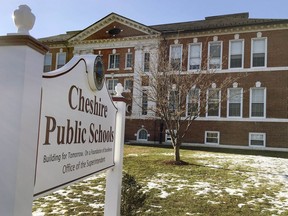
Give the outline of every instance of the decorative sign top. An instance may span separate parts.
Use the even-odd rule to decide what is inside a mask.
[[[99,56],[91,55],[85,56],[76,56],[67,64],[61,68],[53,72],[45,73],[43,76],[41,113],[40,122],[40,126],[34,195],[36,197],[59,188],[82,178],[114,166],[114,146],[116,109],[111,99],[105,84],[104,83],[104,73],[102,61]]]

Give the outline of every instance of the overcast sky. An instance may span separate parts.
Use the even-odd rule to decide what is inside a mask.
[[[151,25],[199,20],[203,19],[207,16],[211,16],[235,13],[249,12],[251,18],[281,18],[288,19],[288,0],[196,0],[106,0],[17,0],[0,0],[0,36],[5,35],[8,33],[16,33],[17,29],[14,25],[12,18],[13,11],[20,5],[25,4],[29,6],[36,17],[36,21],[34,27],[30,32],[33,37],[38,38],[61,34],[73,30],[81,30],[87,27],[111,13],[114,12],[125,17],[136,21],[145,25]]]

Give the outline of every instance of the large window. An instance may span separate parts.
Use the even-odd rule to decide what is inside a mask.
[[[52,61],[52,54],[50,53],[46,53],[44,57],[44,72],[48,72],[51,71]]]
[[[118,82],[118,79],[108,79],[107,82],[108,89],[110,92],[114,92],[115,90],[115,88]]]
[[[144,53],[144,72],[149,72],[150,70],[150,53]]]
[[[222,65],[222,42],[218,41],[216,42],[209,42],[209,46],[208,65],[208,69],[221,69]]]
[[[261,147],[265,147],[266,145],[266,134],[264,133],[255,133],[251,132],[253,133],[249,133],[249,144],[250,146]]]
[[[200,89],[198,88],[191,88],[188,93],[187,96],[187,107],[186,112],[187,116],[198,116],[199,112],[200,98]]]
[[[182,45],[171,45],[170,48],[170,63],[173,70],[181,70],[182,60]]]
[[[57,66],[56,64],[57,69],[60,68],[65,65],[66,61],[66,52],[60,52],[58,53],[57,54]]]
[[[126,53],[125,66],[125,68],[132,68],[133,62],[133,54],[131,53]]]
[[[148,97],[147,92],[144,91],[142,94],[142,115],[147,115],[148,109]]]
[[[242,101],[243,89],[241,88],[232,88],[228,89],[228,109],[228,117],[242,117]]]
[[[207,111],[206,116],[211,117],[219,117],[220,115],[220,100],[221,94],[219,89],[209,89],[207,93],[207,99],[208,97],[207,104]]]
[[[109,57],[109,69],[119,69],[119,54],[110,54]]]
[[[217,131],[205,131],[205,144],[219,144],[220,137],[220,133]]]
[[[267,50],[266,47],[266,38],[255,38],[253,39],[252,40],[252,50],[251,57],[252,67],[266,67]]]
[[[201,45],[200,43],[196,43],[194,44],[190,44],[189,47],[189,53],[188,66],[189,70],[199,70],[201,67]]]
[[[260,88],[251,88],[250,91],[250,117],[265,117],[266,115],[266,88],[262,88],[258,87]]]
[[[229,63],[229,67],[232,68],[243,68],[243,44],[244,44],[243,40],[234,40],[230,41],[230,48]]]

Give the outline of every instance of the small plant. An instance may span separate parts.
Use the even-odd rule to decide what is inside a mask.
[[[142,186],[136,182],[135,178],[127,173],[123,173],[122,185],[122,189],[121,194],[122,194],[121,199],[121,216],[132,216],[136,215],[138,210],[143,206],[144,206],[147,195],[143,192],[141,190]]]

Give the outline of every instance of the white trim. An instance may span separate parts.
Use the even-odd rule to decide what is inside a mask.
[[[211,145],[215,144],[213,145],[219,145],[220,141],[220,132],[218,131],[205,131],[205,137],[204,144],[213,144]],[[216,133],[217,135],[217,141],[218,139],[217,143],[207,142],[207,133]]]
[[[118,58],[119,62],[119,66],[120,66],[120,54],[118,53],[111,53],[113,54],[109,54],[108,57],[108,67],[107,71],[112,70],[119,70],[119,68],[120,67],[115,67],[116,65],[115,64],[116,60],[116,56],[118,56],[119,60]],[[113,61],[114,66],[113,68],[111,67],[110,66],[110,57],[113,56],[114,56],[114,63]]]
[[[249,146],[252,147],[266,147],[266,133],[253,132],[249,132]],[[260,146],[254,145],[251,144],[251,136],[253,135],[262,135],[263,137],[263,145]]]
[[[186,112],[186,117],[190,116],[188,114],[188,103],[189,91],[192,90],[198,89],[199,93],[198,98],[197,104],[198,103],[197,113],[199,114],[200,110],[200,106],[201,100],[200,98],[201,94],[201,89],[196,87],[192,87],[188,92],[187,96],[186,97],[186,110],[185,114]]]
[[[187,67],[187,71],[201,71],[202,64],[201,66],[202,60],[202,42],[199,42],[195,43],[189,43],[188,46],[188,52]],[[195,46],[196,45],[200,45],[200,62],[199,69],[190,69],[190,57],[191,53],[190,52],[190,48],[191,46]]]
[[[260,122],[273,123],[288,123],[288,117],[287,119],[283,118],[265,118],[261,119],[249,118],[238,118],[214,117],[216,118],[210,117],[209,118],[203,117],[198,117],[194,120],[199,121],[209,121],[222,122],[220,121],[227,122],[255,122],[262,123]],[[126,116],[127,119],[150,119],[150,121],[152,116],[154,121],[156,119],[160,119],[159,117],[152,115],[146,116],[132,115],[130,116]],[[180,118],[185,121],[186,117],[185,117]]]
[[[243,69],[244,67],[244,42],[245,44],[244,39],[232,39],[234,40],[229,40],[229,53],[228,57],[229,55],[228,62],[228,68],[230,71],[231,67],[231,51],[232,45],[231,47],[232,42],[242,42],[242,48],[241,52],[242,56],[242,60],[241,65],[243,67],[235,68],[231,68],[234,69]]]
[[[207,63],[208,65],[207,66],[208,70],[216,70],[214,71],[222,70],[222,66],[223,62],[222,63],[223,47],[223,41],[218,41],[218,40],[216,41],[209,41],[208,44],[208,48]],[[215,43],[220,43],[220,67],[215,69],[216,68],[210,68],[210,59],[211,61],[210,54],[210,50],[211,44],[217,44]]]
[[[220,118],[221,116],[221,90],[217,88],[211,88],[207,90],[206,95],[206,118]],[[219,91],[218,107],[218,116],[210,116],[208,115],[209,109],[208,111],[209,95],[209,90],[215,90]]]
[[[181,51],[180,60],[180,68],[178,69],[182,70],[183,56],[182,58],[183,52],[183,44],[171,44],[169,50],[169,64],[171,64],[171,56],[172,52],[170,51],[172,51],[172,47],[180,47]]]
[[[261,119],[266,118],[266,102],[267,104],[266,97],[266,88],[264,87],[252,87],[251,89],[250,87],[249,103],[249,117],[255,119]],[[263,116],[259,117],[256,117],[252,116],[252,90],[255,89],[263,89],[264,91],[264,105]]]
[[[64,66],[67,62],[66,63],[67,59],[67,53],[65,52],[58,52],[56,55],[56,61],[55,68],[56,70]],[[58,68],[59,54],[63,55],[61,54],[65,55],[65,60],[64,64],[60,67]]]
[[[262,68],[254,67],[256,68],[252,68],[234,69],[228,69],[220,70],[218,69],[214,72],[218,74],[231,73],[245,73],[262,72],[277,72],[288,71],[288,67],[270,67]],[[196,73],[198,72],[196,71],[181,71],[181,74],[185,75],[186,74],[191,74]],[[204,73],[201,71],[197,73]]]
[[[240,88],[236,87],[238,88],[227,88],[227,118],[242,118],[243,114],[243,88]],[[229,107],[230,103],[229,102],[230,94],[230,90],[231,90],[235,89],[233,90],[238,89],[238,90],[240,89],[241,93],[240,92],[241,96],[241,100],[240,104],[241,102],[240,109],[240,116],[229,116]]]
[[[268,56],[267,49],[267,37],[262,37],[258,38],[251,38],[251,45],[250,60],[250,68],[258,68],[256,69],[262,68],[266,68],[267,66],[267,54]],[[264,38],[265,42],[265,53],[264,66],[261,66],[253,67],[253,45],[254,45],[253,41],[259,40],[263,40]]]
[[[148,141],[148,137],[149,137],[148,131],[144,128],[140,128],[137,132],[136,140],[139,141]],[[142,131],[142,130],[146,131],[147,135],[147,139],[140,139],[139,136],[140,131]]]
[[[133,88],[133,79],[131,78],[125,78],[124,81],[124,92],[131,92],[131,91]],[[131,89],[127,88],[126,81],[130,81],[128,80],[132,81],[132,84]]]
[[[125,69],[123,70],[132,70],[133,60],[133,53],[131,52],[129,52],[125,54]],[[127,67],[127,60],[128,58],[127,57],[130,53],[132,57],[131,62],[132,60],[131,64],[131,67]]]
[[[127,73],[115,74],[115,72],[112,76],[112,74],[105,74],[105,76],[106,78],[110,78],[114,77],[112,78],[123,77],[134,77],[134,73],[132,71],[131,73]],[[107,71],[109,71],[108,69]]]

